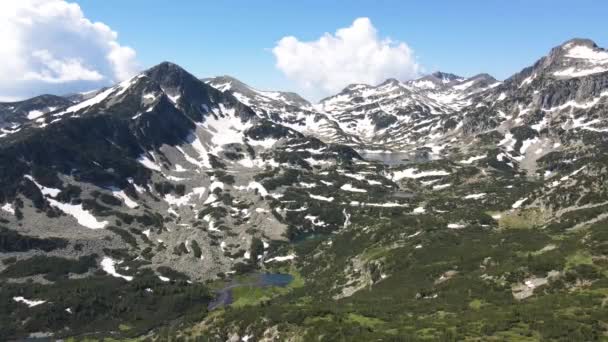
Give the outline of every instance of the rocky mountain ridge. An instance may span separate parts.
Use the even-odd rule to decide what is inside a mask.
[[[147,332],[166,320],[152,313],[165,301],[179,304],[162,306],[170,320],[201,309],[211,298],[206,285],[260,271],[305,273],[310,288],[297,290],[274,308],[282,313],[292,295],[308,311],[307,303],[322,300],[348,305],[397,298],[387,283],[404,287],[403,302],[424,312],[418,301],[427,301],[432,309],[441,310],[434,298],[464,293],[450,288],[452,278],[474,282],[469,290],[500,291],[517,301],[540,294],[534,289],[559,278],[570,290],[585,282],[602,283],[581,270],[572,276],[575,253],[585,253],[585,263],[603,271],[601,242],[591,234],[579,239],[578,232],[605,222],[608,190],[605,185],[608,121],[608,53],[588,40],[574,39],[559,46],[531,66],[501,82],[485,74],[467,78],[440,72],[407,82],[390,79],[376,86],[354,84],[314,105],[294,93],[257,90],[229,76],[200,80],[172,62],[164,62],[120,84],[80,97],[43,96],[16,103],[0,104],[0,278],[4,279],[0,325],[9,327],[0,339],[51,330],[59,336],[77,335],[101,326],[111,330],[125,321],[133,325],[132,334]],[[246,309],[227,314],[227,326],[208,320],[204,327],[224,341],[236,326],[269,330],[267,321],[252,322]],[[558,262],[523,262],[522,256],[542,258],[545,252],[559,253]],[[365,155],[388,151],[395,160],[379,162]],[[426,254],[427,250],[448,250],[445,261]],[[398,300],[378,306],[402,311]],[[377,287],[391,295],[365,297]],[[489,247],[505,244],[505,248],[476,247],[476,240]],[[78,289],[74,298],[66,299],[68,289]],[[510,249],[520,254],[506,256]]]

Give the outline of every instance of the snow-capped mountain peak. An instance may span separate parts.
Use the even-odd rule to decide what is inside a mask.
[[[592,40],[576,38],[565,42],[553,48],[548,55],[538,60],[534,65],[511,77],[511,80],[519,83],[522,87],[531,83],[535,80],[544,77],[558,79],[569,79],[583,77],[608,72],[608,50],[598,47]]]
[[[256,102],[260,102],[277,106],[284,105],[302,107],[309,107],[310,103],[306,100],[297,94],[292,92],[274,91],[264,91],[256,89],[231,76],[224,75],[212,78],[203,79],[204,82],[219,90],[224,92],[228,91],[242,102],[246,104],[255,106]]]
[[[452,73],[448,73],[440,71],[437,71],[431,74],[431,75],[436,78],[440,80],[441,80],[442,83],[449,83],[455,81],[463,81],[466,79],[463,77],[459,76]]]

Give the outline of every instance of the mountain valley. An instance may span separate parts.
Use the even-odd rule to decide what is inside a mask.
[[[25,338],[238,341],[438,341],[602,341],[608,334],[608,52],[587,39],[572,39],[552,49],[546,56],[502,82],[485,73],[467,78],[439,71],[408,82],[390,78],[378,85],[354,84],[314,104],[294,93],[258,90],[230,76],[199,79],[174,63],[163,62],[122,83],[90,93],[67,96],[44,95],[18,102],[0,103],[0,340],[20,340]]]

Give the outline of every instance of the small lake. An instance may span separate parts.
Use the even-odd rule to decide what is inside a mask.
[[[390,166],[394,166],[408,164],[412,162],[412,155],[407,153],[399,152],[370,152],[358,151],[359,155],[364,159],[368,161],[378,161]]]
[[[266,287],[273,286],[284,287],[290,284],[293,280],[293,276],[289,274],[273,273],[260,273],[249,276],[246,280],[241,281],[234,279],[220,290],[216,291],[216,296],[208,305],[208,309],[211,310],[231,304],[233,302],[232,289],[243,286],[252,287]]]
[[[288,285],[293,281],[293,277],[291,274],[269,273],[259,274],[259,281],[258,285],[263,287],[264,286],[275,286],[284,287]]]
[[[389,196],[389,197],[399,199],[411,199],[416,197],[416,194],[412,192],[406,191],[393,191]]]
[[[312,241],[319,240],[319,241],[323,240],[328,237],[330,233],[319,231],[321,232],[317,232],[313,231],[313,232],[300,233],[294,238],[290,241],[294,244],[299,244]]]

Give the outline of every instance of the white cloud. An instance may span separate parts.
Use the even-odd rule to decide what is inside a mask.
[[[47,50],[38,50],[31,53],[33,60],[39,64],[38,71],[27,71],[22,80],[30,80],[54,83],[59,83],[82,80],[85,81],[98,81],[104,78],[100,73],[94,70],[90,70],[85,67],[80,59],[74,58],[66,58],[62,60],[57,59]]]
[[[131,76],[139,70],[135,52],[132,48],[120,45],[117,40],[117,34],[106,25],[86,18],[79,5],[62,0],[1,0],[0,5],[0,89],[0,98],[23,98],[45,93],[54,93],[58,94],[86,90],[120,81]]]
[[[319,88],[326,94],[331,94],[339,91],[347,85],[353,83],[360,83],[377,84],[388,78],[409,79],[418,75],[420,68],[412,51],[406,43],[393,41],[389,38],[379,38],[377,31],[368,18],[357,18],[349,27],[338,29],[334,35],[326,33],[316,41],[304,42],[292,36],[283,37],[272,50],[276,60],[276,67],[280,70],[289,78],[296,81],[306,89]]]

